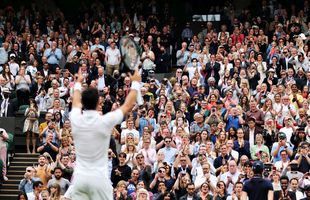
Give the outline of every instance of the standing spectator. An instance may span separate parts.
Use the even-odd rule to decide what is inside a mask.
[[[32,144],[33,148],[32,152],[33,154],[35,153],[36,145],[36,134],[40,133],[39,132],[39,123],[38,118],[39,120],[40,113],[37,106],[36,101],[35,103],[34,99],[30,99],[30,104],[29,108],[26,109],[25,114],[26,118],[24,124],[23,133],[26,133],[27,136],[26,141],[27,151],[28,155],[31,151],[30,150],[30,134],[32,137]]]
[[[1,128],[0,129],[0,158],[2,162],[3,167],[2,168],[2,172],[0,172],[2,175],[4,181],[8,181],[8,179],[6,175],[7,171],[7,167],[6,169],[7,163],[7,147],[6,140],[8,139],[8,135],[5,129]]]
[[[177,51],[176,55],[177,61],[177,63],[176,63],[178,67],[180,67],[182,70],[186,64],[188,63],[186,63],[187,59],[186,61],[185,56],[187,53],[188,55],[187,44],[186,42],[182,42],[181,47],[181,49]]]
[[[61,49],[57,48],[57,44],[54,40],[51,45],[51,48],[46,49],[44,52],[44,56],[47,57],[47,61],[49,65],[49,68],[53,74],[54,73],[56,72],[56,67],[59,66],[60,59],[62,58],[62,53]]]
[[[115,70],[119,71],[119,67],[121,59],[121,57],[120,52],[118,48],[116,48],[116,43],[115,41],[111,41],[110,46],[110,48],[107,48],[105,55],[106,69],[107,74],[111,76],[112,76]]]
[[[19,73],[16,77],[15,81],[16,85],[16,90],[18,102],[19,107],[21,105],[29,105],[29,100],[30,90],[31,80],[29,75],[25,74],[25,68],[20,66]]]
[[[11,91],[7,88],[2,88],[2,93],[3,99],[0,100],[0,118],[3,117],[13,117],[15,115],[15,111],[19,110],[18,109],[17,102],[11,99],[10,98]],[[1,93],[0,96],[1,98]]]

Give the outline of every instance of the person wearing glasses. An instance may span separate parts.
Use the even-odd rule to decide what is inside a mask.
[[[175,148],[171,146],[172,138],[169,136],[164,138],[164,144],[165,146],[159,150],[159,151],[164,153],[165,157],[164,163],[165,162],[167,162],[169,164],[175,163],[174,162],[176,158],[177,153],[178,155],[178,150]]]
[[[34,176],[35,174],[35,170],[32,166],[28,166],[24,175],[24,177],[20,182],[18,188],[19,190],[24,192],[25,194],[27,193],[31,193],[33,190],[33,183],[37,181],[40,181],[40,178]]]
[[[166,171],[165,167],[160,167],[158,170],[158,171],[150,185],[150,188],[154,194],[155,193],[160,192],[159,182],[160,184],[160,182],[164,182],[167,189],[167,187],[165,177]]]
[[[198,196],[198,195],[195,190],[195,186],[194,183],[189,183],[187,186],[186,191],[187,189],[187,194],[181,197],[180,200],[189,200],[187,199],[196,200],[202,200],[202,198]]]

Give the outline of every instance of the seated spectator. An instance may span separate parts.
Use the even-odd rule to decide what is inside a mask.
[[[268,156],[269,158],[270,154],[269,156],[269,151],[268,147],[264,145],[264,142],[262,134],[256,134],[255,140],[256,142],[257,143],[250,148],[251,158],[254,160],[261,158],[261,152],[265,152]]]
[[[44,141],[37,149],[37,153],[38,151],[40,154],[44,154],[46,152],[50,154],[53,160],[57,159],[56,158],[56,156],[59,150],[58,144],[54,142],[53,141],[53,133],[48,133],[46,137],[45,143]]]
[[[60,191],[59,191],[61,195],[65,194],[66,190],[69,188],[70,184],[70,182],[66,179],[62,177],[63,173],[62,169],[59,167],[55,167],[53,171],[54,171],[53,176],[53,178],[48,181],[47,187],[50,191],[51,189],[52,188],[59,187]],[[58,184],[58,186],[56,185],[54,184]]]
[[[40,178],[36,177],[35,176],[36,173],[34,168],[30,166],[28,166],[24,175],[24,179],[21,180],[18,187],[19,190],[24,192],[25,194],[27,193],[31,193],[33,190],[33,183],[37,181],[40,181]]]

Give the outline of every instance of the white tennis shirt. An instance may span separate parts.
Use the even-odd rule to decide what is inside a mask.
[[[77,108],[73,108],[70,114],[70,118],[72,127],[72,134],[74,141],[76,152],[76,163],[75,172],[86,175],[89,174],[103,175],[108,178],[108,152],[110,140],[111,133],[114,126],[122,122],[124,116],[122,111],[118,108],[116,111],[110,112],[104,115],[99,115],[98,111],[92,110],[88,110],[81,112],[81,109]]]

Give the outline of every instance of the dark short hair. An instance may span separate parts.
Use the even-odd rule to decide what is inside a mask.
[[[287,180],[289,183],[289,179],[288,176],[284,175],[283,174],[280,178],[280,182],[282,180]]]
[[[33,184],[33,189],[37,188],[38,187],[40,186],[38,185],[43,185],[43,182],[41,181],[35,181]]]
[[[97,89],[95,88],[88,88],[82,92],[82,103],[84,107],[84,109],[89,110],[96,110],[97,103],[99,98],[99,94]]]
[[[57,167],[54,168],[53,172],[54,174],[56,170],[61,170],[59,171],[63,172],[63,169],[62,168],[57,166]]]

